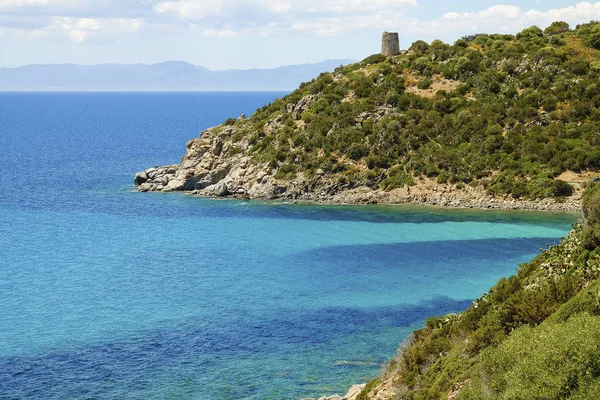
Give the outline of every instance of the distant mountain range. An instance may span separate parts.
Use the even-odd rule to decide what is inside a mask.
[[[316,78],[320,72],[330,72],[340,65],[346,65],[353,62],[352,60],[328,60],[318,63],[287,66],[271,69],[229,70],[214,71],[184,62],[170,61],[152,65],[142,64],[127,65],[115,64],[105,64],[89,66],[70,64],[30,65],[14,68],[0,68],[0,91],[247,91],[270,90],[294,90],[300,83]]]

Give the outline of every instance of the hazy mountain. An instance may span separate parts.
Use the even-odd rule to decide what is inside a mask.
[[[267,90],[292,90],[302,82],[315,78],[319,73],[333,71],[337,66],[349,64],[352,60],[328,60],[319,63],[288,66],[270,69],[234,70],[212,71],[202,67],[183,62],[173,61],[150,65],[144,64],[127,65],[115,64],[105,64],[89,66],[71,64],[31,65],[14,68],[0,68],[0,91],[177,91],[205,91],[220,90],[225,91],[234,90],[238,91]]]

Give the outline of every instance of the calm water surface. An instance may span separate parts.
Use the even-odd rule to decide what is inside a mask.
[[[0,94],[0,340],[0,398],[53,399],[291,399],[345,391],[350,384],[377,376],[380,365],[393,355],[398,342],[430,316],[463,310],[501,277],[512,274],[518,266],[567,233],[576,215],[511,212],[452,211],[415,207],[332,207],[198,199],[179,194],[140,194],[132,191],[133,173],[153,165],[177,163],[185,149],[185,143],[206,128],[255,109],[277,98],[281,93],[212,93],[208,94]]]

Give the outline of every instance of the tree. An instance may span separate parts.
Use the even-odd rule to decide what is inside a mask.
[[[544,30],[544,34],[548,36],[551,36],[566,32],[570,30],[569,24],[567,22],[561,21],[555,21],[549,26]]]
[[[590,38],[590,43],[593,48],[600,50],[600,33],[594,33]]]
[[[409,50],[414,52],[417,54],[425,54],[428,52],[430,47],[429,44],[421,40],[417,40],[417,41],[413,43],[409,49]]]
[[[520,32],[516,35],[516,39],[519,40],[532,40],[536,38],[540,38],[544,36],[544,32],[538,27],[534,25]]]

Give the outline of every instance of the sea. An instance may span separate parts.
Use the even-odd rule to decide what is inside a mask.
[[[566,234],[579,216],[572,214],[441,209],[415,206],[332,206],[255,201],[215,200],[178,193],[136,193],[132,182],[136,172],[153,166],[177,163],[185,152],[186,142],[228,118],[248,114],[285,93],[0,93],[0,399],[296,399],[345,393],[350,385],[371,380],[396,353],[398,344],[430,316],[463,311],[502,277],[510,276],[522,264]]]

